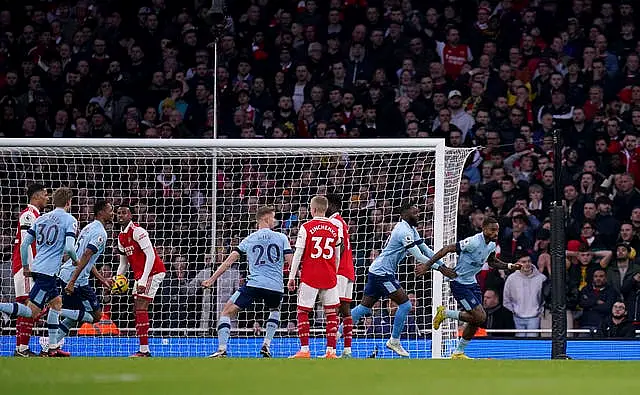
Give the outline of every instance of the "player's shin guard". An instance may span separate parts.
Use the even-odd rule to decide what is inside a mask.
[[[58,341],[59,319],[59,315],[57,311],[51,308],[48,313],[47,318],[47,324],[49,340],[49,346],[51,350],[57,348]]]
[[[280,315],[280,311],[271,311],[268,319],[266,325],[266,332],[264,340],[264,345],[270,346],[272,340],[277,329],[279,325]]]
[[[353,318],[350,316],[343,318],[343,327],[344,345],[345,349],[350,349],[352,345],[352,338],[353,322]]]
[[[0,303],[0,311],[8,315],[13,318],[20,316],[20,317],[24,317],[31,318],[32,316],[32,312],[30,308],[20,303],[15,302],[13,303]]]
[[[57,341],[60,342],[64,337],[68,336],[70,329],[76,326],[77,325],[77,321],[75,321],[69,318],[64,318],[64,320],[63,321],[59,323],[59,329],[57,335]]]
[[[405,326],[406,319],[410,311],[412,306],[410,301],[406,301],[398,307],[397,311],[395,315],[393,323],[392,336],[390,336],[394,339],[399,339],[402,332]]]
[[[336,312],[327,312],[326,315],[326,325],[327,347],[328,351],[331,350],[335,350],[337,342],[337,336],[338,318]]]
[[[221,316],[219,320],[217,328],[218,336],[218,350],[226,351],[230,335],[231,327],[231,322],[230,317],[226,316]]]
[[[309,337],[310,331],[309,316],[309,312],[298,307],[297,316],[297,322],[298,336],[300,340],[301,347],[301,351],[309,351]]]
[[[369,308],[361,304],[360,304],[354,308],[351,312],[352,322],[357,325],[360,319],[365,316],[371,314],[372,310]]]
[[[61,309],[60,314],[63,318],[68,318],[74,321],[78,321],[82,322],[93,323],[94,319],[92,315],[85,311],[79,310]]]
[[[142,352],[149,352],[148,340],[149,320],[148,310],[135,310],[136,332],[139,338],[140,350]]]

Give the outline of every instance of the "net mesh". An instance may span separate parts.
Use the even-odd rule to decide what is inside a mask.
[[[0,148],[0,223],[4,256],[2,265],[9,266],[17,215],[26,203],[25,190],[30,183],[42,183],[52,190],[61,186],[73,187],[75,195],[71,212],[83,227],[92,220],[92,205],[98,199],[107,199],[115,205],[125,203],[133,207],[135,221],[146,228],[167,269],[167,275],[150,308],[152,354],[168,356],[204,356],[216,349],[215,330],[218,313],[247,276],[246,263],[241,261],[225,273],[210,290],[199,285],[239,242],[255,228],[254,212],[262,205],[271,205],[277,209],[277,230],[286,234],[294,245],[299,225],[308,217],[308,202],[314,194],[337,193],[343,197],[343,216],[349,225],[356,269],[354,304],[361,299],[368,266],[379,251],[398,219],[397,208],[408,199],[417,202],[421,210],[419,229],[428,245],[433,247],[435,232],[443,232],[445,244],[455,242],[458,185],[464,162],[470,150],[447,149],[444,163],[436,165],[435,149],[425,148],[369,149],[347,148],[154,148],[41,147],[37,148]],[[103,319],[118,328],[118,334],[101,334],[97,326],[73,332],[64,346],[77,355],[119,356],[137,351],[132,295],[111,295],[96,282],[95,286],[108,313]],[[446,283],[434,290],[431,275],[417,281],[413,274],[414,261],[408,260],[399,266],[399,280],[410,294],[413,308],[403,335],[406,349],[415,357],[430,357],[432,292],[442,293],[442,300],[450,309],[455,307]],[[385,356],[384,341],[389,335],[395,307],[386,299],[374,307],[374,314],[354,329],[354,355],[363,357],[376,351]],[[234,356],[257,356],[268,314],[262,305],[256,304],[233,320],[229,352]],[[272,344],[273,356],[287,356],[297,351],[295,294],[284,291],[280,327]],[[119,224],[108,224],[109,245],[99,262],[99,270],[106,276],[114,276],[119,260],[116,247]],[[311,316],[312,352],[320,353],[324,346],[324,316],[318,307]],[[442,355],[449,355],[456,333],[455,323],[447,323],[443,330]],[[435,202],[436,175],[444,173],[444,197],[442,202]],[[3,270],[3,298],[11,300],[10,271]],[[441,228],[434,229],[434,204],[441,204],[444,210]],[[7,352],[14,344],[3,340],[3,352]],[[14,321],[4,321],[3,330],[9,330]]]

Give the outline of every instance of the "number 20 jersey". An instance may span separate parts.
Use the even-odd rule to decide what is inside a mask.
[[[292,253],[289,240],[285,235],[266,228],[262,228],[252,233],[242,240],[238,246],[238,250],[247,256],[249,272],[247,286],[279,292],[283,292],[283,277],[284,255]]]
[[[335,249],[342,241],[343,237],[341,228],[337,226],[330,219],[322,217],[317,217],[305,223],[300,227],[296,244],[296,248],[304,248],[304,253],[301,259],[301,282],[317,289],[330,289],[336,286],[337,280],[337,269],[335,253]]]

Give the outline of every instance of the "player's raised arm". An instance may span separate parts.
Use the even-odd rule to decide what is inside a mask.
[[[440,260],[450,253],[458,251],[455,243],[442,248],[437,252],[432,255],[430,259],[428,259],[426,263],[423,263],[416,265],[415,272],[416,276],[419,277],[423,276],[429,269],[438,270],[446,276],[450,278],[455,278],[456,274],[454,270],[449,268],[443,264],[444,263]]]
[[[494,252],[488,257],[487,262],[487,264],[491,267],[499,270],[503,270],[507,269],[512,270],[520,270],[522,265],[518,264],[508,263],[504,262],[497,258],[495,252]]]
[[[291,264],[290,268],[288,284],[287,286],[290,291],[294,291],[296,289],[296,285],[295,281],[297,274],[305,248],[307,235],[304,227],[300,227],[295,247],[296,247]]]
[[[237,246],[228,256],[225,260],[212,275],[209,279],[203,281],[201,285],[205,288],[211,287],[219,277],[229,269],[240,257],[242,252]]]
[[[146,284],[153,267],[155,259],[155,253],[150,239],[147,231],[140,227],[136,227],[133,232],[133,240],[139,245],[140,249],[144,252],[145,256],[145,263],[142,275],[138,282],[140,284]]]

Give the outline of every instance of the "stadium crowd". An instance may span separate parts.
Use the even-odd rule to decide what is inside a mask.
[[[585,328],[602,337],[629,337],[640,327],[640,266],[635,259],[640,243],[640,150],[640,38],[635,31],[640,19],[640,6],[631,0],[288,0],[229,0],[228,15],[222,30],[213,24],[208,1],[80,1],[4,2],[0,11],[0,137],[40,137],[213,138],[215,121],[218,138],[310,138],[443,137],[451,147],[482,146],[467,162],[459,196],[458,238],[476,233],[488,214],[501,220],[500,254],[502,261],[522,260],[526,270],[510,274],[487,269],[480,274],[489,329],[549,329],[550,222],[549,209],[554,183],[562,183],[566,210],[568,327]],[[185,252],[172,232],[202,240],[211,239],[211,197],[202,191],[207,175],[178,179],[189,164],[176,160],[152,174],[154,179],[128,179],[126,188],[108,180],[116,204],[135,190],[139,219],[151,232],[170,270],[153,325],[210,328],[221,305],[242,280],[243,270],[230,271],[215,290],[201,292],[198,282],[209,276],[213,262],[220,262],[229,249],[222,247],[208,255],[202,245]],[[350,224],[368,227],[369,240],[359,240],[358,263],[360,276],[389,231],[391,197],[377,195],[375,188],[359,190]],[[249,167],[240,169],[241,181],[224,172],[217,174],[223,208],[255,210],[261,188],[270,181]],[[273,201],[281,211],[282,228],[305,217],[302,193],[296,199]],[[366,331],[379,334],[395,308],[382,304]],[[156,198],[180,201],[185,212],[159,212],[147,202]],[[320,187],[309,183],[317,174],[309,171],[294,187],[313,195]],[[231,225],[218,246],[232,246],[244,232]],[[421,311],[407,330],[428,327],[429,311]],[[553,129],[562,130],[562,158],[554,157]],[[415,182],[392,174],[367,174],[382,182]],[[1,197],[15,214],[22,203],[15,192]],[[413,283],[415,308],[419,310],[426,291]],[[184,304],[195,305],[185,317],[166,306]],[[218,82],[218,113],[214,115],[213,74]],[[219,43],[219,67],[214,71],[213,48],[216,36]],[[251,316],[241,318],[259,332],[259,320]],[[3,218],[3,230],[13,230],[12,218]],[[20,172],[5,161],[2,173]],[[553,167],[562,167],[562,178],[554,179]],[[91,179],[76,185],[87,189]],[[198,264],[186,258],[198,255]]]

